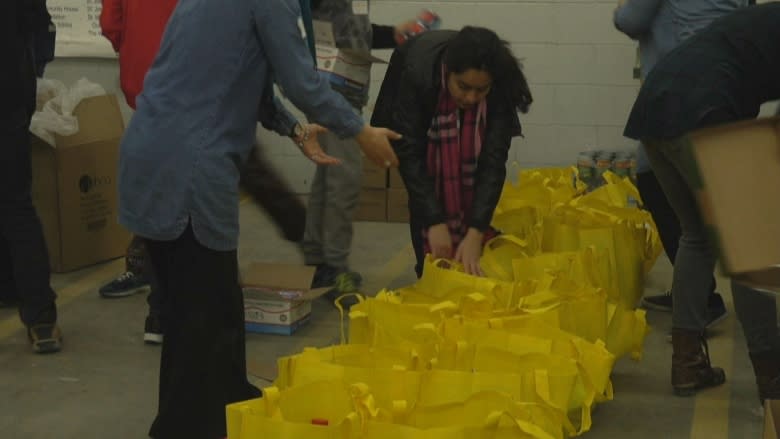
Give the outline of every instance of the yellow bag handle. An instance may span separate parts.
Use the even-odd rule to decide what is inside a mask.
[[[496,262],[497,257],[493,255],[499,242],[506,242],[514,244],[522,248],[522,257],[527,257],[526,249],[528,245],[527,241],[521,239],[511,234],[499,234],[485,244],[480,262],[483,268],[488,272],[493,273],[500,279],[508,281],[514,280],[514,273],[510,271],[505,270],[500,264]]]
[[[272,419],[282,419],[281,412],[279,406],[279,402],[281,397],[281,393],[279,388],[275,386],[271,386],[263,389],[263,397],[265,412],[265,417]]]
[[[507,418],[512,422],[510,423],[523,433],[535,439],[556,439],[556,438],[541,428],[527,421],[523,420],[517,418],[507,411],[494,411],[488,415],[484,424],[484,428],[496,435],[502,419]]]
[[[359,303],[363,303],[365,300],[365,295],[358,293],[349,293],[341,295],[335,299],[334,303],[339,312],[340,332],[340,344],[346,344],[346,338],[344,321],[345,319],[343,306],[341,303],[342,300],[347,297],[353,296],[357,298]]]

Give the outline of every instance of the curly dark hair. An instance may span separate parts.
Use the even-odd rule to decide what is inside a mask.
[[[513,105],[522,113],[526,113],[533,100],[527,81],[523,73],[520,62],[515,58],[507,42],[503,40],[492,30],[480,27],[466,26],[450,41],[442,60],[449,72],[462,73],[470,69],[486,71],[490,74],[496,87],[508,91],[508,96],[511,100]]]

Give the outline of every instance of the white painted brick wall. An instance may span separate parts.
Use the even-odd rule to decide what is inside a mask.
[[[639,85],[630,77],[635,60],[635,44],[612,27],[612,14],[616,0],[371,0],[371,18],[377,24],[394,24],[414,17],[421,8],[428,8],[440,13],[445,28],[457,29],[467,24],[486,26],[495,30],[510,43],[516,55],[523,61],[535,100],[530,113],[521,117],[526,137],[514,140],[510,158],[524,167],[571,164],[580,149],[601,147],[607,149],[630,148],[633,142],[621,138],[622,127]],[[314,167],[295,150],[290,141],[274,134],[259,132],[259,139],[271,160],[277,164],[297,191],[307,192]],[[104,85],[108,90],[118,92],[118,71],[115,60],[57,60],[49,69],[49,76],[63,78],[69,83],[84,76]],[[365,112],[370,113],[385,69],[382,64],[374,67],[370,103]],[[377,56],[389,59],[391,51],[376,51]]]

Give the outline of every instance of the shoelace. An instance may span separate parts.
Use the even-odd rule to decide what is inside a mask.
[[[119,276],[117,279],[118,282],[124,282],[131,279],[135,276],[133,272],[128,271]]]
[[[708,368],[711,368],[711,362],[709,352],[708,344],[704,335],[700,336],[700,341],[702,345],[705,358],[705,362]]]

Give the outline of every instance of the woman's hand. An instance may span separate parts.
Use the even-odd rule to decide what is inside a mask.
[[[455,256],[455,260],[463,264],[466,273],[477,276],[484,276],[479,263],[483,248],[483,233],[478,230],[473,228],[469,228],[466,235],[458,246]]]
[[[299,147],[305,156],[318,165],[337,165],[341,163],[340,160],[325,153],[320,144],[318,138],[319,135],[328,131],[327,129],[317,124],[309,124],[303,127],[304,133],[301,138],[292,139]]]
[[[434,258],[441,258],[452,259],[452,242],[449,230],[446,224],[438,224],[431,226],[428,230],[428,241]]]

